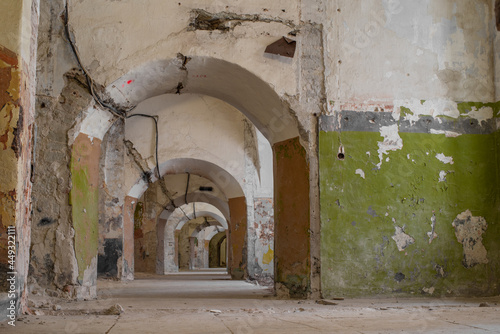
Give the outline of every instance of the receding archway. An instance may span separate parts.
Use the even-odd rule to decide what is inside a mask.
[[[107,87],[107,92],[114,102],[126,109],[148,98],[166,93],[186,92],[211,96],[227,102],[242,112],[260,131],[272,145],[274,153],[275,235],[275,279],[277,292],[294,297],[305,297],[310,292],[311,282],[309,191],[309,168],[306,152],[300,143],[297,121],[289,107],[268,84],[249,71],[237,65],[216,58],[191,56],[189,63],[185,64],[180,59],[162,60],[148,63],[124,75]],[[231,220],[237,228],[246,218],[246,205],[244,197],[229,198]],[[92,257],[86,256],[88,246],[83,244],[75,247],[77,259],[82,258],[77,267],[82,275],[85,270],[93,271]],[[133,219],[127,223],[124,218],[124,259],[133,273],[133,259],[127,258],[128,249],[133,233]],[[137,195],[145,185],[136,184],[125,200],[124,217],[133,217],[133,208],[138,199]],[[84,235],[97,221],[89,223],[82,233]],[[82,168],[76,163],[71,166],[72,171],[76,172]],[[82,226],[78,216],[74,214],[73,219]],[[86,197],[78,200],[84,203]],[[233,219],[233,213],[239,216]],[[178,88],[182,82],[182,89]]]

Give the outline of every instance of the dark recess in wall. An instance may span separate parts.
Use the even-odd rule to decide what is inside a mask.
[[[99,254],[98,259],[98,276],[113,277],[118,277],[118,260],[122,255],[122,240],[115,238],[113,239],[106,239],[104,245],[104,255]]]

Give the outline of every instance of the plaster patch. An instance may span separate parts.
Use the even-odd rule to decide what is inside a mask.
[[[435,289],[434,287],[429,287],[431,288],[423,288],[422,291],[428,294],[432,295],[434,293]]]
[[[446,180],[446,178],[447,172],[443,170],[442,169],[439,173],[439,181],[437,182],[445,182]]]
[[[414,238],[404,232],[404,228],[397,226],[395,226],[395,234],[391,238],[395,241],[399,251],[403,251],[409,246],[415,242]]]
[[[436,158],[445,164],[454,164],[453,157],[449,156],[451,157],[446,156],[442,153],[436,154]]]
[[[472,216],[471,210],[466,210],[458,215],[451,225],[455,228],[455,234],[458,242],[462,243],[463,247],[463,257],[462,264],[467,268],[471,268],[478,264],[484,264],[488,263],[487,255],[487,251],[482,242],[483,237],[482,236],[488,226],[487,222],[483,217],[477,216]]]
[[[358,169],[354,172],[358,175],[360,175],[364,180],[365,178],[365,174],[363,170],[362,169]]]
[[[378,154],[380,161],[376,166],[380,169],[383,159],[383,154],[387,155],[391,151],[401,150],[403,147],[403,143],[402,139],[399,135],[398,130],[398,124],[394,124],[389,126],[382,126],[380,129],[380,135],[385,139],[381,142],[378,142]]]
[[[438,235],[437,234],[435,231],[436,221],[436,217],[434,213],[431,218],[431,231],[429,232],[427,232],[427,234],[429,238],[429,244],[431,244],[434,239],[437,238]]]

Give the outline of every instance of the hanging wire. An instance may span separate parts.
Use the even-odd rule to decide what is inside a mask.
[[[127,115],[127,113],[135,109],[136,105],[127,110],[118,109],[109,104],[105,103],[95,90],[95,83],[92,77],[81,61],[80,55],[73,39],[71,36],[69,21],[69,0],[67,0],[65,7],[65,15],[64,20],[65,32],[72,51],[77,61],[78,65],[84,74],[89,91],[94,100],[104,109],[121,119],[128,119],[134,117],[142,117],[154,119],[155,129],[155,157],[156,173],[159,181],[161,177],[159,166],[158,147],[159,146],[158,139],[159,135],[158,126],[158,115],[137,114]],[[169,199],[172,206],[176,209],[180,209],[186,218],[190,219],[183,209],[175,204],[168,194],[168,189],[166,189],[166,195]],[[187,199],[187,193],[185,197]]]

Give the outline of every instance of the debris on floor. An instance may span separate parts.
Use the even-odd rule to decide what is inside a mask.
[[[317,300],[316,303],[322,305],[337,305],[339,304],[328,300],[320,299],[322,300]]]
[[[121,305],[117,304],[114,305],[107,309],[102,312],[103,315],[119,315],[124,312],[124,310]]]

